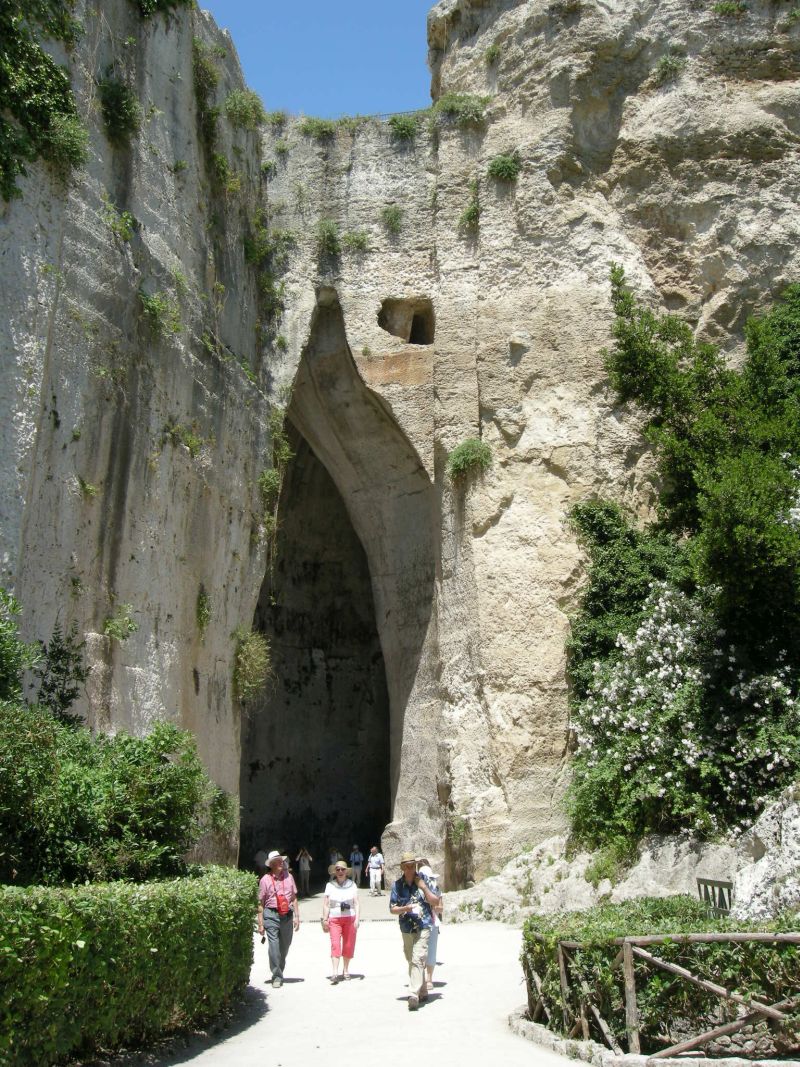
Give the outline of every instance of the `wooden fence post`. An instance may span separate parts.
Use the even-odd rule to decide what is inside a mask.
[[[626,1025],[628,1036],[629,1053],[640,1054],[640,1044],[638,1008],[637,1004],[633,952],[630,944],[626,941],[623,945],[623,968],[625,993]]]
[[[560,942],[557,944],[557,954],[559,969],[560,981],[562,996],[562,1011],[564,1028],[565,1032],[569,1032],[571,1018],[573,1017],[570,1003],[569,1002],[570,993],[566,969],[565,952]]]

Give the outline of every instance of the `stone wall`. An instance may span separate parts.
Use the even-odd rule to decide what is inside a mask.
[[[564,646],[585,562],[566,521],[571,505],[591,495],[610,495],[646,515],[652,501],[651,466],[633,413],[615,406],[603,372],[602,349],[609,341],[608,266],[618,260],[643,296],[678,312],[738,357],[744,321],[799,273],[797,88],[800,34],[784,3],[755,0],[741,19],[723,18],[692,0],[624,4],[615,0],[442,0],[428,20],[433,91],[488,96],[484,124],[422,123],[412,142],[398,141],[383,120],[339,126],[323,141],[303,133],[300,121],[267,128],[262,140],[221,123],[222,149],[243,174],[238,190],[215,191],[197,132],[191,72],[192,35],[216,48],[224,92],[242,82],[231,44],[204,15],[186,13],[142,25],[121,0],[90,26],[72,64],[82,108],[92,127],[92,161],[66,196],[38,170],[4,212],[0,510],[4,572],[25,603],[27,632],[47,635],[58,613],[87,632],[94,669],[86,708],[94,724],[142,728],[162,714],[193,727],[214,777],[229,789],[265,751],[240,751],[239,712],[231,689],[232,631],[252,619],[266,570],[256,481],[269,453],[265,418],[275,402],[287,403],[290,423],[329,474],[366,558],[388,692],[390,819],[382,842],[390,861],[406,846],[425,851],[450,882],[483,874],[564,827],[560,800],[568,773],[568,715]],[[106,144],[92,97],[92,79],[128,37],[147,125],[127,156]],[[274,280],[284,285],[280,321],[257,334],[257,273],[243,259],[243,241],[260,206],[271,228],[291,231],[295,245]],[[183,329],[166,342],[145,335],[136,294],[139,285],[172,291],[181,303]],[[492,469],[473,485],[456,489],[445,474],[448,451],[477,435],[493,449]],[[366,232],[368,249],[321,256],[315,229],[323,217],[345,232]],[[121,646],[101,634],[115,603],[131,603],[140,629]],[[133,243],[119,242],[104,220],[104,194],[142,223]],[[491,158],[518,152],[522,172],[509,184],[487,177]],[[425,306],[430,301],[432,333],[405,333],[401,311]],[[213,616],[202,640],[195,618],[200,583],[211,597]],[[477,232],[458,224],[476,191],[481,210]],[[174,426],[194,427],[203,447],[188,449]],[[252,816],[270,835],[282,832],[265,808]],[[388,232],[385,208],[401,209],[399,233]],[[188,294],[175,291],[175,268],[187,279]]]

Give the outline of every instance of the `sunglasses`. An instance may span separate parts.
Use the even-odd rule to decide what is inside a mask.
[[[336,867],[335,870],[338,873],[342,872],[346,872],[347,868],[343,867]]]

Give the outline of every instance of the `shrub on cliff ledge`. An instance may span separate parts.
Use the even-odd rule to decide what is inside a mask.
[[[517,179],[520,172],[522,164],[518,153],[514,152],[509,154],[500,154],[492,158],[489,164],[487,172],[489,176],[503,182],[511,182]]]
[[[445,93],[436,101],[431,110],[434,118],[453,122],[460,127],[465,127],[482,125],[485,120],[485,108],[489,101],[490,97],[455,93]]]
[[[449,453],[447,464],[447,472],[453,484],[462,484],[472,477],[478,476],[488,470],[491,465],[492,459],[491,449],[488,444],[478,439],[472,438],[463,442]]]
[[[233,90],[225,100],[224,109],[229,120],[235,128],[255,130],[266,122],[266,114],[260,98],[257,93],[249,89]]]
[[[132,137],[138,135],[142,120],[142,110],[138,100],[132,89],[120,80],[112,77],[106,77],[98,83],[98,89],[102,113],[108,138],[113,145],[126,146]]]

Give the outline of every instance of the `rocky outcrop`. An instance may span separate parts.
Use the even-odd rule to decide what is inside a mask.
[[[664,897],[680,894],[697,895],[697,879],[730,880],[736,868],[737,858],[734,845],[705,843],[668,837],[647,838],[643,843],[636,863],[619,877],[609,877],[598,863],[601,856],[585,851],[574,853],[568,850],[566,838],[554,837],[514,858],[500,872],[465,890],[447,893],[445,897],[445,920],[454,922],[481,919],[520,923],[530,914],[546,914],[587,909],[601,903],[616,903],[641,897]]]
[[[780,913],[800,910],[800,786],[794,785],[783,792],[776,802],[768,806],[753,826],[741,839],[738,845],[739,868],[736,875],[732,913],[736,918],[758,922],[772,918]]]
[[[480,918],[519,923],[528,915],[587,909],[603,902],[616,903],[640,897],[661,897],[679,894],[698,895],[697,879],[711,879],[732,883],[732,918],[757,925],[783,914],[800,910],[800,786],[794,784],[767,806],[751,828],[723,843],[701,842],[687,838],[655,837],[644,839],[636,863],[613,879],[605,875],[602,853],[570,852],[564,837],[554,837],[514,858],[500,872],[467,889],[445,894],[445,916],[449,922]]]
[[[380,707],[389,765],[374,810],[385,812],[384,848],[425,850],[451,885],[499,867],[505,857],[560,832],[565,825],[560,800],[568,776],[565,644],[584,561],[566,521],[570,507],[585,496],[616,496],[644,515],[651,504],[650,466],[633,414],[615,406],[602,367],[609,336],[608,265],[620,261],[636,287],[658,305],[679,311],[736,357],[745,316],[765,305],[799,270],[797,75],[800,72],[800,30],[781,4],[756,0],[741,18],[725,18],[688,0],[631,5],[614,0],[443,0],[428,17],[434,92],[487,96],[484,121],[421,122],[412,140],[401,140],[379,119],[341,124],[325,136],[297,120],[274,121],[260,139],[220,118],[218,151],[234,171],[224,174],[203,145],[192,86],[192,37],[200,36],[220,72],[214,103],[242,84],[232,44],[205,15],[188,11],[142,23],[124,0],[93,17],[89,5],[77,3],[88,29],[70,64],[84,116],[91,122],[93,159],[69,192],[54,187],[43,170],[3,212],[0,506],[4,579],[21,595],[29,633],[47,635],[57,617],[86,633],[94,668],[85,711],[101,727],[145,729],[156,716],[174,717],[196,731],[211,773],[227,789],[246,779],[248,842],[288,837],[286,814],[270,801],[270,771],[291,754],[287,781],[303,781],[313,817],[315,769],[335,740],[340,662],[348,678],[370,674],[333,622],[308,645],[303,609],[279,614],[257,481],[269,461],[268,412],[282,404],[306,447],[328,474],[367,561],[373,617],[357,646],[360,658],[379,641],[388,698]],[[288,648],[297,704],[320,709],[281,752],[282,729],[299,729],[272,688],[249,709],[244,731],[231,680],[236,625],[256,622]],[[130,151],[111,149],[93,103],[95,78],[111,62],[126,64],[148,117]],[[326,566],[325,617],[336,619],[329,590],[342,589],[338,611],[364,586],[359,552],[327,552],[322,535],[305,537],[292,573],[306,579]],[[446,454],[468,437],[482,437],[494,463],[484,478],[454,487],[446,475]],[[138,291],[163,292],[180,305],[180,330],[161,338],[147,330]],[[138,629],[123,645],[104,635],[104,619],[130,603]],[[245,261],[244,244],[265,218],[274,244],[260,269]],[[342,836],[354,813],[331,800],[315,833]],[[312,467],[287,473],[280,507],[311,507],[314,500],[297,492]],[[515,181],[489,177],[488,164],[498,154],[516,154],[522,167]],[[139,227],[130,243],[115,234],[108,204],[132,213]],[[341,240],[339,254],[319,247],[317,223],[330,219]],[[213,609],[207,626],[197,624],[201,588]],[[477,227],[462,224],[465,208],[480,208]],[[349,766],[360,776],[369,746]]]

